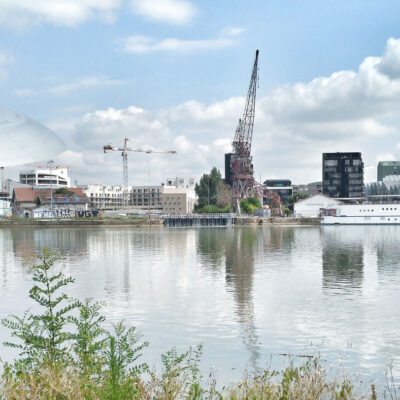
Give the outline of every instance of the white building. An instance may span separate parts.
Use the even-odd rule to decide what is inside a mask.
[[[168,192],[170,196],[177,196],[173,202],[168,196],[168,203],[174,203],[177,213],[189,213],[193,211],[194,205],[196,199],[194,190],[195,182],[194,178],[178,178],[167,179],[167,185],[139,186],[127,186],[129,200],[127,207],[138,211],[151,212],[164,212],[173,213],[173,204],[169,204],[168,211],[164,211],[164,200],[163,193]],[[124,185],[113,185],[91,184],[89,185],[80,185],[83,191],[90,200],[92,205],[96,208],[101,209],[115,209],[124,207],[123,195],[124,189]]]
[[[123,206],[123,199],[124,187],[121,185],[113,185],[93,184],[88,185],[80,185],[83,191],[89,199],[91,203],[95,208],[102,209],[118,208]]]
[[[196,201],[196,196],[194,190],[186,188],[178,187],[164,186],[162,197],[162,209],[164,214],[189,214],[193,212]]]
[[[80,186],[91,202],[93,206],[99,209],[114,209],[124,207],[124,185],[113,185],[91,184],[89,185],[82,185]],[[164,186],[160,185],[158,186],[128,186],[128,202],[127,207],[141,210],[162,211],[162,194]]]
[[[66,188],[71,186],[70,182],[70,178],[68,176],[68,167],[55,166],[51,168],[41,168],[29,170],[24,170],[19,172],[19,177],[20,183],[28,185],[35,187],[44,187],[48,188],[51,186],[55,188],[59,188],[64,187]]]
[[[167,178],[166,182],[166,186],[172,186],[178,188],[182,188],[193,189],[194,191],[195,183],[195,179],[190,177],[177,177],[173,178]]]
[[[321,194],[318,194],[299,201],[294,204],[294,217],[298,218],[305,217],[321,217],[321,209],[332,209],[336,207],[341,203],[339,200],[331,198]]]

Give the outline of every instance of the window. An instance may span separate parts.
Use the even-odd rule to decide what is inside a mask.
[[[337,160],[325,160],[324,163],[324,165],[329,167],[336,166],[337,166],[338,163]]]

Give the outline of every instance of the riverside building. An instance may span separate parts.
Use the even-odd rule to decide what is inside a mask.
[[[323,189],[323,194],[333,198],[359,198],[364,196],[364,165],[362,159],[361,153],[357,152],[345,153],[336,152],[338,153],[323,153],[322,158],[322,175],[323,179],[322,183]]]
[[[19,172],[19,180],[21,184],[29,185],[33,187],[40,188],[48,188],[52,186],[54,188],[67,188],[71,186],[70,178],[68,176],[68,167],[56,166],[50,168],[40,168],[28,170],[24,170]]]

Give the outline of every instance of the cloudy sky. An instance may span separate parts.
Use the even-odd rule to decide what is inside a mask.
[[[295,184],[321,180],[321,152],[362,151],[366,169],[366,181],[375,180],[377,161],[400,159],[400,2],[396,0],[323,0],[255,0],[251,1],[213,0],[0,0],[0,107],[26,115],[52,129],[67,145],[60,155],[48,154],[59,164],[71,166],[71,177],[79,183],[122,183],[122,159],[118,153],[103,154],[102,148],[106,143],[121,144],[124,137],[130,138],[132,147],[159,150],[176,150],[178,155],[130,153],[129,158],[129,184],[159,183],[171,176],[199,176],[215,165],[223,171],[224,153],[229,151],[238,119],[241,115],[256,48],[260,50],[258,99],[253,139],[254,162],[257,179],[290,178]],[[49,148],[51,141],[32,134],[26,140],[25,151],[36,154],[38,145]],[[5,139],[0,137],[1,154],[9,156],[16,146],[9,148]],[[8,175],[15,174],[17,168],[8,168]]]

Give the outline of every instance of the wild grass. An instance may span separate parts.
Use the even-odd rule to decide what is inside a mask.
[[[30,298],[36,302],[40,311],[35,314],[27,312],[21,317],[11,316],[2,320],[2,324],[10,329],[14,340],[4,344],[18,350],[19,356],[13,363],[4,363],[0,384],[0,400],[193,400],[335,400],[366,399],[375,400],[379,399],[398,400],[394,381],[388,378],[386,390],[379,397],[373,385],[367,394],[359,395],[357,385],[345,376],[332,377],[318,357],[311,358],[299,366],[292,362],[281,371],[266,371],[258,375],[247,375],[242,381],[220,388],[212,374],[206,380],[201,375],[199,365],[202,353],[202,346],[180,353],[174,348],[161,356],[161,369],[153,370],[139,360],[147,344],[136,329],[119,322],[109,330],[103,329],[105,318],[101,313],[103,304],[89,299],[82,301],[70,298],[63,292],[63,288],[73,283],[73,279],[55,271],[53,267],[59,260],[58,256],[46,250],[38,257],[38,263],[31,268],[33,285],[29,292]]]

